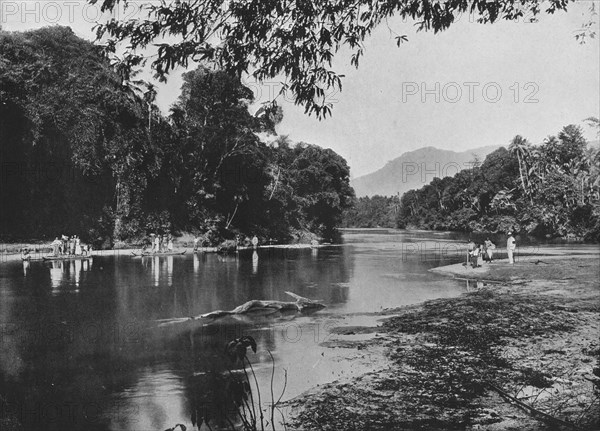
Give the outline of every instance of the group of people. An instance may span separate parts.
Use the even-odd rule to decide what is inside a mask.
[[[470,239],[467,245],[467,261],[466,265],[474,268],[482,266],[484,261],[491,262],[493,261],[494,250],[496,249],[496,245],[488,238],[482,243],[478,244],[471,240]],[[508,260],[510,264],[514,264],[514,253],[516,249],[516,241],[513,236],[512,232],[508,232],[507,249]]]
[[[253,249],[257,249],[259,244],[259,239],[255,234],[251,239],[247,237],[243,238],[238,234],[235,238],[235,250],[242,246],[248,246],[251,244]],[[198,251],[202,247],[204,246],[205,238],[201,236],[195,236],[193,242],[193,248],[194,252]]]
[[[173,238],[171,234],[169,233],[162,235],[157,235],[153,233],[150,234],[151,240],[151,247],[152,245],[151,252],[153,253],[157,253],[172,252],[174,248]]]
[[[88,255],[91,251],[91,246],[84,244],[82,244],[80,238],[76,235],[71,236],[61,235],[60,240],[57,236],[51,244],[53,251],[53,256],[67,256],[71,255],[75,256]]]
[[[488,238],[482,243],[477,244],[471,240],[468,242],[467,249],[467,265],[470,265],[474,268],[482,266],[484,261],[491,262],[493,261],[493,257],[494,251],[496,247],[494,243]]]

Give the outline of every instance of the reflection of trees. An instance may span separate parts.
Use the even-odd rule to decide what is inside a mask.
[[[75,296],[69,288],[70,280],[75,276],[84,287],[87,278],[85,272],[91,265],[81,261],[81,273],[74,261],[55,261],[32,264],[27,277],[17,295],[3,298],[0,308],[0,320],[7,323],[2,332],[2,351],[0,363],[0,395],[4,396],[11,409],[15,409],[22,430],[68,431],[85,429],[89,431],[109,429],[110,416],[102,414],[109,409],[116,407],[106,389],[113,393],[134,385],[140,374],[138,366],[133,366],[134,358],[141,362],[139,345],[125,344],[128,333],[117,333],[115,329],[125,327],[116,322],[114,298],[108,298],[107,291],[100,289],[83,289]],[[56,271],[56,280],[51,279],[53,270]],[[108,269],[109,263],[103,260],[103,265]],[[102,271],[111,279],[110,271]],[[60,278],[60,285],[53,287]]]
[[[310,249],[270,249],[258,250],[258,259],[253,258],[253,250],[243,251],[236,256],[205,255],[188,259],[175,260],[172,289],[163,288],[160,284],[158,289],[146,291],[143,296],[136,296],[134,300],[145,303],[134,306],[149,310],[153,315],[160,311],[158,318],[189,317],[220,309],[232,309],[248,300],[261,299],[290,301],[284,291],[291,291],[311,299],[321,299],[328,303],[338,303],[347,301],[347,289],[345,285],[350,279],[354,258],[350,250],[344,247],[320,248],[315,259]],[[148,313],[140,309],[141,314]],[[131,313],[131,307],[126,307]]]
[[[198,375],[193,375],[188,378],[186,382],[187,398],[191,414],[191,423],[200,428],[204,422],[212,426],[225,427],[231,424],[236,424],[240,421],[237,417],[237,409],[233,394],[239,391],[238,387],[245,391],[241,374],[208,372],[209,373]]]
[[[237,281],[240,285],[237,305],[251,299],[267,299],[290,300],[284,291],[291,291],[311,299],[321,299],[328,303],[346,302],[348,288],[344,285],[349,281],[354,261],[354,257],[346,247],[320,248],[315,258],[311,249],[275,249],[259,250],[258,271],[252,275],[252,253],[240,253],[241,267],[239,272],[240,276]]]
[[[187,331],[179,337],[180,345],[184,350],[183,358],[188,366],[184,380],[184,390],[189,411],[191,423],[199,428],[204,423],[214,426],[230,428],[240,423],[239,407],[244,399],[248,400],[250,391],[243,373],[225,352],[226,341],[227,337],[235,338],[234,334],[242,328],[225,325],[213,325],[194,329]]]
[[[315,259],[310,250],[259,250],[258,270],[253,274],[252,251],[241,253],[237,259],[221,262],[216,255],[200,255],[195,265],[192,257],[173,258],[172,266],[150,258],[135,260],[127,258],[95,257],[93,269],[83,260],[81,269],[62,263],[32,264],[25,278],[18,267],[19,278],[27,289],[20,289],[35,298],[30,301],[5,301],[0,307],[2,321],[18,324],[18,332],[4,333],[0,380],[3,394],[11,393],[10,402],[44,403],[51,398],[58,403],[68,402],[93,403],[135,387],[149,365],[165,364],[181,377],[188,410],[186,419],[192,419],[197,423],[207,418],[227,426],[226,419],[236,405],[227,390],[239,382],[240,373],[229,373],[222,351],[228,341],[247,333],[258,334],[257,329],[297,316],[267,316],[225,320],[221,323],[192,329],[185,325],[158,330],[152,322],[158,319],[193,316],[218,309],[231,309],[251,299],[291,300],[284,291],[292,291],[308,298],[324,300],[327,305],[347,301],[347,288],[342,286],[348,283],[354,263],[352,253],[344,247],[320,248]],[[64,283],[74,277],[80,281],[80,293],[51,296],[52,284],[49,270],[55,264]],[[276,341],[272,331],[265,331],[257,340],[259,352],[277,351]],[[82,423],[69,424],[58,421],[43,428],[65,431],[79,427]],[[111,424],[103,417],[87,429],[106,429]],[[40,330],[40,325],[46,325],[46,332]],[[50,382],[61,382],[52,388]]]

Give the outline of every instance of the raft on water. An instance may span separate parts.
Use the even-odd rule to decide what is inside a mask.
[[[30,254],[29,254],[25,256],[21,256],[21,260],[25,262],[25,261],[29,262],[34,261],[42,261],[43,259],[43,257],[38,255],[39,256],[34,256]]]
[[[131,252],[132,256],[135,257],[141,257],[162,256],[167,256],[184,255],[187,251],[188,250],[184,250],[183,252],[154,252],[145,252],[139,253]]]
[[[81,260],[92,259],[92,255],[70,255],[66,256],[44,256],[41,258],[45,261],[69,260]]]

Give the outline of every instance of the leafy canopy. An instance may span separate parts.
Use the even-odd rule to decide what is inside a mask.
[[[152,65],[158,78],[165,79],[169,71],[178,66],[188,67],[189,61],[213,62],[222,70],[239,77],[247,72],[260,82],[282,76],[286,77],[281,92],[291,92],[296,104],[304,106],[305,112],[323,118],[331,114],[332,104],[326,100],[326,89],[341,90],[343,76],[332,69],[332,59],[342,46],[348,46],[352,52],[351,64],[357,67],[364,50],[363,42],[380,23],[393,15],[416,21],[419,30],[438,32],[447,29],[462,13],[475,14],[479,23],[492,23],[502,19],[515,20],[526,16],[534,18],[543,10],[548,13],[566,9],[569,0],[526,0],[514,1],[463,0],[193,0],[163,1],[145,6],[147,17],[123,21],[112,19],[97,27],[98,40],[108,35],[106,45],[109,52],[115,52],[119,42],[127,42],[128,46],[124,61],[134,66],[141,64],[140,50],[154,44],[159,48]],[[121,0],[90,0],[102,4],[102,11],[115,9]],[[397,45],[407,40],[406,35],[396,35]]]

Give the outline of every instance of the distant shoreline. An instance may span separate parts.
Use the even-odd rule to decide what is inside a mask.
[[[320,244],[316,245],[306,244],[277,244],[275,245],[261,245],[257,246],[257,250],[279,249],[312,249],[344,246],[344,244]],[[92,250],[90,256],[125,256],[134,257],[137,253],[137,257],[142,257],[138,254],[143,250],[140,248],[125,248],[121,249]],[[16,251],[5,253],[3,250],[0,256],[0,263],[11,261],[21,261],[21,256],[20,251]],[[51,247],[47,247],[48,251],[30,253],[33,260],[39,260],[46,256],[51,256]],[[199,247],[198,251],[202,253],[218,253],[218,247]],[[173,252],[181,252],[186,251],[185,255],[190,255],[195,253],[191,247],[176,247]],[[145,257],[162,257],[169,256],[162,253],[155,253],[142,256]],[[254,250],[254,247],[238,247],[237,251],[243,251]]]

